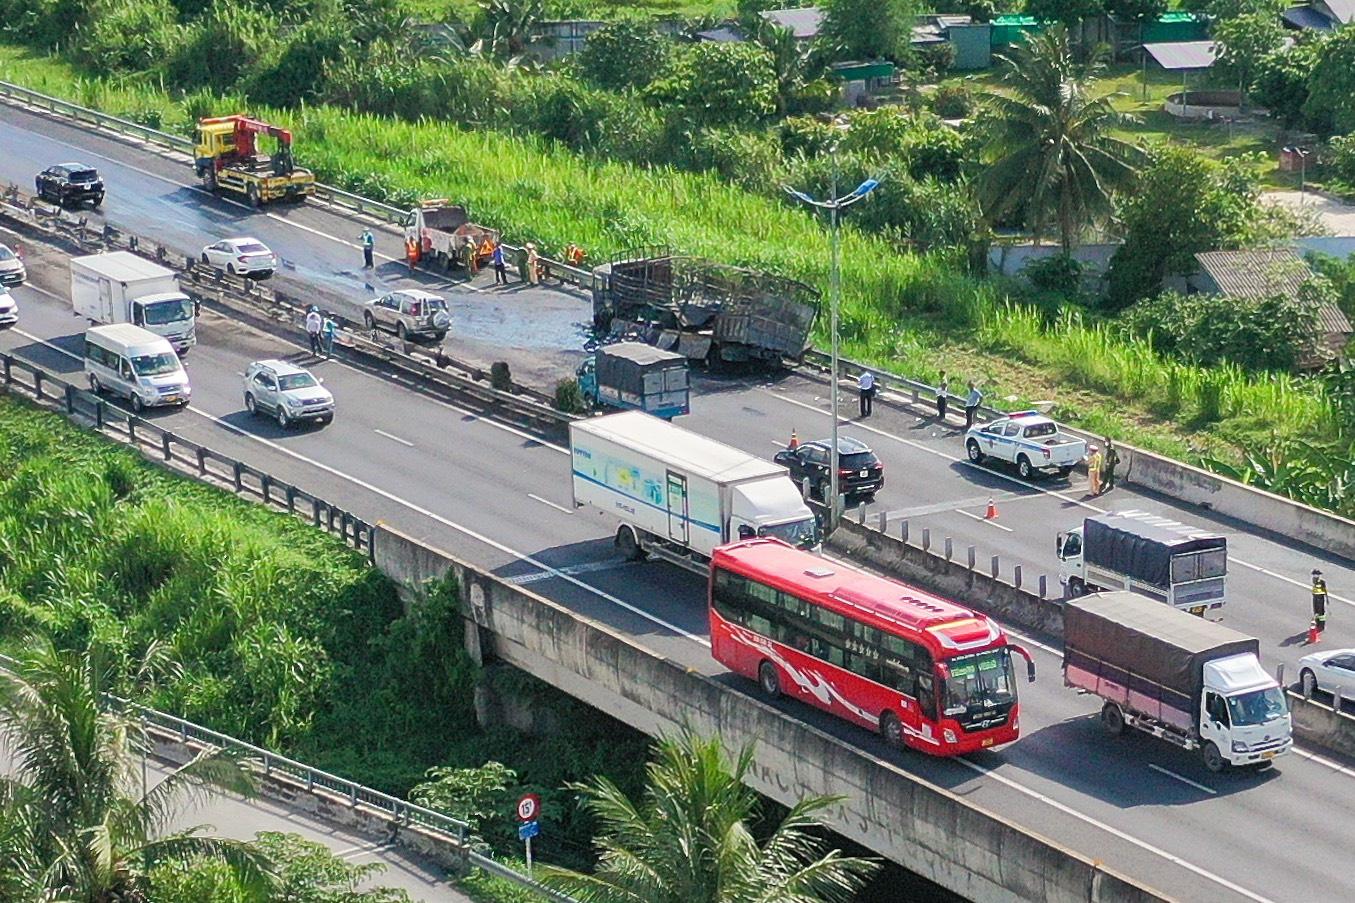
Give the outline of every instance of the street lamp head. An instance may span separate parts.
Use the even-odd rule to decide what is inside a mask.
[[[855,189],[850,193],[849,197],[858,198],[863,198],[881,185],[879,179],[869,178],[864,181]]]

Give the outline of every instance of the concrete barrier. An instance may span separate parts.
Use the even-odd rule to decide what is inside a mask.
[[[422,582],[450,575],[461,587],[464,613],[477,629],[466,631],[469,643],[650,734],[673,732],[685,724],[703,734],[718,734],[733,747],[756,741],[758,749],[750,784],[761,793],[789,806],[808,794],[842,796],[824,815],[830,828],[973,901],[1145,901],[1166,899],[1160,894],[1079,854],[982,809],[885,761],[656,653],[598,623],[384,526],[375,539],[375,565],[398,583],[416,589]]]
[[[1331,706],[1312,699],[1305,699],[1300,693],[1290,690],[1288,696],[1295,736],[1305,742],[1349,756],[1355,756],[1355,717],[1336,710]]]

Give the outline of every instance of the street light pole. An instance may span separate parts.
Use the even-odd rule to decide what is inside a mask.
[[[831,371],[830,376],[831,410],[830,465],[829,486],[830,498],[823,499],[829,510],[829,528],[835,527],[839,514],[840,486],[839,463],[839,312],[841,296],[840,252],[840,210],[863,199],[879,186],[878,179],[868,179],[846,195],[838,197],[838,175],[836,146],[832,150],[831,198],[824,200],[817,200],[802,192],[783,185],[784,190],[794,198],[815,208],[829,211],[831,254],[830,290]]]

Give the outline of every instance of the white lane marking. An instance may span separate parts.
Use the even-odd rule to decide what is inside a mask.
[[[573,516],[574,512],[570,509],[539,496],[532,493],[527,493],[527,497],[550,507],[567,515]]]
[[[1316,754],[1295,747],[1290,751],[1295,755],[1312,761],[1317,764],[1330,769],[1348,777],[1355,777],[1355,770],[1328,759]]]
[[[998,523],[995,519],[989,518],[956,508],[955,512],[980,522],[1003,530],[1009,532],[1014,532],[1013,528]]]
[[[411,448],[415,447],[414,443],[380,429],[374,429],[373,431],[377,434]]]
[[[1147,767],[1152,770],[1207,793],[1214,795],[1218,794],[1216,790],[1200,783],[1194,781],[1153,763],[1149,763]]]
[[[514,435],[548,449],[567,456],[570,452],[568,448],[554,444],[510,425],[479,415],[474,412],[424,393],[419,393],[425,400],[465,416],[474,421]],[[21,288],[30,289],[64,304],[70,303],[70,299],[30,283],[25,283]],[[326,363],[343,367],[362,377],[371,378],[370,373],[336,358],[331,358]],[[52,345],[48,342],[14,327],[11,331],[48,346],[77,360],[82,359]],[[299,347],[304,347],[298,338],[294,341],[282,336],[256,329],[262,336]],[[380,380],[387,383],[391,380]],[[401,385],[396,380],[395,385]]]
[[[339,858],[350,861],[369,855],[380,856],[393,848],[395,844],[387,843],[375,845],[367,845],[351,848],[341,853],[335,854]]]
[[[992,770],[958,757],[956,761],[968,768],[1031,798],[1044,803],[1068,816],[1100,829],[1117,838],[1164,859],[1204,878],[1258,903],[1271,903],[1275,902],[1169,852],[1140,839],[1126,832],[1100,821],[1046,795],[1025,786]]]
[[[634,563],[623,560],[611,560],[585,563],[561,568],[559,572],[574,575],[601,572],[622,569],[630,566]],[[507,582],[520,586],[534,583],[554,578],[554,574],[539,571],[531,573],[502,578]]]
[[[357,242],[344,239],[310,226],[290,220],[275,213],[269,212],[264,214],[266,217],[285,224],[291,227],[302,230],[338,243],[347,247],[357,249],[361,247]],[[387,255],[374,250],[374,257],[393,262],[403,262],[404,258]]]
[[[1000,471],[973,464],[967,457],[952,455],[916,442],[861,423],[853,423],[853,425],[920,450],[975,469],[1003,480],[1015,483],[1026,489],[1056,498],[1100,514],[1107,514],[1111,512],[1066,493],[1027,483]],[[1229,561],[1298,587],[1308,588],[1309,584],[1262,567],[1230,555]],[[821,408],[789,397],[782,393],[760,388],[758,390],[793,405],[825,414],[830,413]],[[1329,594],[1330,599],[1355,606],[1355,599]]]
[[[311,466],[397,504],[481,543],[559,578],[572,585],[707,648],[711,645],[709,640],[686,630],[545,563],[528,554],[515,549],[364,480],[260,436],[253,434],[199,408],[189,407],[183,411],[209,420],[225,430],[268,447],[275,451]],[[45,340],[14,328],[11,331],[44,345],[59,353],[78,360],[77,356]]]

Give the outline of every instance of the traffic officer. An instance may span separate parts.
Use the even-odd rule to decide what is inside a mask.
[[[364,269],[372,269],[374,266],[374,236],[370,229],[364,228],[360,236],[364,257]]]
[[[1314,569],[1312,573],[1312,602],[1313,622],[1319,635],[1324,631],[1327,617],[1327,601],[1328,593],[1325,581],[1320,570]]]

